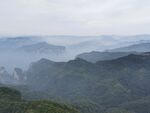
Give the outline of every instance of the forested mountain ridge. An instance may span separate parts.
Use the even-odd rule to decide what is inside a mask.
[[[100,61],[95,63],[91,63],[79,58],[75,59],[68,62],[54,62],[46,59],[42,59],[37,62],[33,63],[28,70],[24,73],[28,78],[26,82],[30,88],[37,89],[25,96],[33,99],[42,98],[69,103],[73,104],[77,108],[84,113],[100,113],[102,112],[107,113],[111,108],[114,113],[119,113],[120,109],[124,113],[132,112],[135,113],[142,113],[136,110],[127,104],[131,104],[134,106],[139,105],[143,106],[141,110],[145,109],[145,112],[149,112],[149,109],[144,107],[143,104],[147,106],[147,101],[143,100],[143,98],[148,98],[150,93],[150,89],[149,85],[150,81],[150,53],[144,53],[142,54],[131,54],[127,56],[112,60]],[[42,95],[38,95],[31,98],[29,94],[35,92],[42,92]],[[138,100],[142,100],[143,102],[139,101]]]

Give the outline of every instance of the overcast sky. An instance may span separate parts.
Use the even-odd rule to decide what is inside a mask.
[[[0,0],[0,35],[95,35],[110,34],[123,35],[144,34],[150,34],[150,0]]]

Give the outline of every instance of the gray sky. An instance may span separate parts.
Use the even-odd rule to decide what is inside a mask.
[[[150,0],[0,0],[0,35],[91,35],[112,34],[123,35],[144,34],[150,34]]]

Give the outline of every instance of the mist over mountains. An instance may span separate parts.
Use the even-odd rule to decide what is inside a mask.
[[[28,69],[32,62],[35,62],[43,58],[45,58],[55,62],[67,62],[76,58],[80,58],[93,63],[100,61],[117,59],[118,58],[130,55],[131,54],[136,54],[138,55],[143,53],[144,52],[149,52],[150,46],[150,35],[146,35],[128,36],[102,35],[104,36],[33,36],[11,37],[4,37],[0,38],[0,50],[1,54],[0,57],[1,75],[7,75],[3,77],[8,79],[9,83],[21,83],[23,80],[22,76],[21,78],[17,75],[18,71],[16,73],[16,69],[19,69],[19,73],[23,73],[23,71]],[[14,80],[10,82],[9,79],[12,80],[10,79],[14,78]],[[3,82],[1,83],[8,83],[4,80],[2,80]],[[22,81],[16,82],[17,79]],[[13,75],[11,77],[7,76],[9,75]]]
[[[1,37],[0,40],[0,51],[1,53],[0,58],[0,62],[1,66],[5,66],[10,71],[11,71],[16,67],[20,67],[24,69],[28,69],[27,68],[31,62],[36,61],[42,58],[47,58],[54,61],[67,61],[73,59],[79,54],[86,52],[97,51],[104,51],[106,50],[118,48],[131,45],[133,44],[137,44],[141,43],[148,42],[147,40],[150,36],[148,35],[128,36],[110,36],[105,35],[103,36],[40,36],[32,36],[12,37]]]
[[[144,53],[138,55],[132,54],[112,60],[99,61],[95,63],[92,63],[85,60],[79,58],[66,62],[57,62],[51,61],[47,59],[42,59],[36,62],[32,63],[28,70],[23,72],[22,75],[17,75],[27,78],[22,81],[26,87],[18,85],[15,85],[15,88],[20,90],[24,94],[24,98],[31,100],[36,100],[41,99],[52,100],[58,102],[68,103],[72,105],[82,113],[109,113],[110,111],[113,113],[134,113],[149,112],[149,105],[150,101],[149,97],[150,91],[149,85],[150,81],[149,74],[150,74],[149,70],[150,64],[150,52]],[[135,108],[140,105],[140,108]]]
[[[40,113],[40,109],[38,109],[38,105],[42,106],[42,109],[47,106],[45,110],[51,110],[51,105],[57,108],[53,110],[61,109],[65,113],[65,107],[56,104],[38,101],[34,103],[34,101],[41,100],[48,100],[73,106],[76,109],[71,109],[71,107],[66,107],[70,113],[91,113],[145,113],[150,112],[150,76],[150,35],[126,36],[104,36],[56,36],[30,37],[32,36],[25,37],[3,38],[0,39],[0,66],[0,86],[12,88],[19,90],[23,99],[31,101],[31,103],[21,100],[21,102],[9,100],[5,104],[1,98],[0,101],[0,110],[11,111],[12,107],[2,107],[2,105],[6,105],[11,102],[14,106],[15,110],[19,109],[18,105],[24,107],[29,105],[33,104],[36,109],[31,108],[32,110],[36,110]],[[11,89],[5,89],[4,90],[9,90],[7,93],[11,92]],[[15,102],[19,102],[16,106]]]

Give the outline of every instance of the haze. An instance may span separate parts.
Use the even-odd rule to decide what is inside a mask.
[[[150,6],[150,1],[148,0],[140,1],[142,0],[0,0],[0,35],[95,35],[108,34],[108,35],[112,34],[123,35],[148,34],[150,31],[150,15],[149,11],[150,9],[149,4]]]

